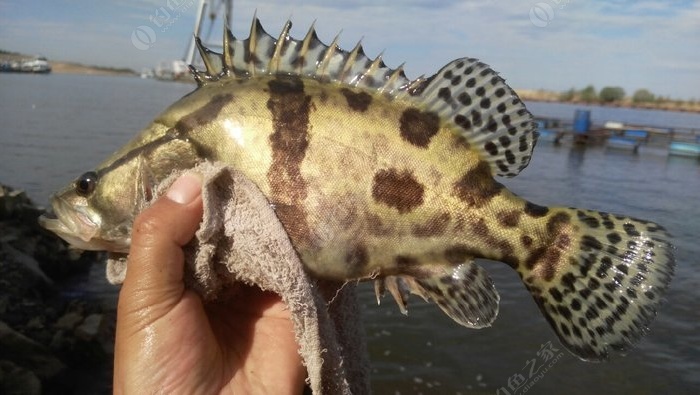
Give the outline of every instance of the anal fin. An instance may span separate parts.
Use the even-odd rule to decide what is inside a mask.
[[[471,328],[482,328],[490,326],[497,316],[500,297],[486,271],[474,262],[467,262],[455,267],[449,266],[435,266],[427,273],[419,276],[401,275],[389,276],[376,280],[375,287],[378,302],[381,295],[387,290],[392,294],[402,312],[406,315],[408,293],[420,296],[427,301],[433,301],[452,319],[463,326]]]

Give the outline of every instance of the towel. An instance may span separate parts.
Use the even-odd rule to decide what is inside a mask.
[[[212,163],[204,161],[194,169],[204,177],[202,195],[204,211],[202,222],[194,238],[185,248],[187,285],[197,291],[205,301],[215,300],[229,287],[238,282],[257,285],[264,290],[278,293],[291,312],[300,354],[308,373],[307,382],[314,394],[365,394],[370,392],[369,379],[369,366],[363,329],[354,286],[333,282],[314,279],[307,274],[272,206],[255,184],[238,171],[221,163]],[[106,274],[110,283],[121,284],[125,277],[128,264],[128,256],[108,258]],[[163,194],[181,173],[177,171],[157,186],[155,196]]]

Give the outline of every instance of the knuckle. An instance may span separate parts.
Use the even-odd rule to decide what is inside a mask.
[[[135,218],[133,229],[134,237],[139,237],[163,234],[169,227],[166,219],[161,216],[154,215],[153,211],[147,210]]]

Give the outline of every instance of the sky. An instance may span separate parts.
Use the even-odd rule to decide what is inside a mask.
[[[607,86],[622,86],[629,95],[642,87],[660,95],[683,99],[700,99],[700,0],[407,0],[281,0],[268,1],[234,0],[234,14],[231,24],[235,37],[247,38],[251,19],[256,12],[267,32],[276,37],[287,19],[293,21],[292,36],[302,37],[314,21],[320,39],[328,44],[340,31],[341,48],[351,49],[360,38],[367,54],[372,57],[382,52],[386,63],[394,68],[403,62],[409,78],[432,74],[453,59],[466,56],[478,58],[493,67],[515,88],[563,91],[573,87],[580,89],[591,83],[598,89]],[[95,65],[140,69],[155,66],[161,61],[182,58],[191,39],[199,0],[0,0],[0,49]],[[221,41],[221,22],[213,28],[209,42]]]

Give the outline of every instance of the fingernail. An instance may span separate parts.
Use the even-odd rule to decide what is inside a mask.
[[[187,204],[193,201],[198,196],[201,194],[202,179],[197,173],[187,173],[182,175],[171,185],[166,194],[166,197],[175,202],[181,204]]]

